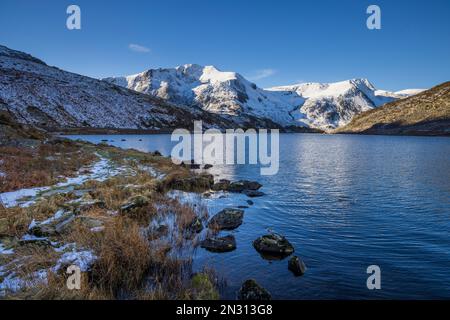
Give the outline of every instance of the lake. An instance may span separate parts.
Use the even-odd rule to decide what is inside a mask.
[[[253,199],[254,205],[245,210],[244,224],[233,232],[237,242],[237,250],[229,253],[211,253],[199,248],[194,259],[197,268],[208,265],[227,281],[222,297],[234,299],[237,291],[244,280],[254,278],[277,299],[419,299],[450,298],[450,139],[443,137],[415,137],[305,134],[280,134],[280,166],[278,175],[261,177],[258,165],[215,166],[209,171],[219,178],[256,180],[263,184],[265,196]],[[295,247],[295,254],[303,259],[308,269],[303,277],[294,277],[287,267],[288,259],[277,261],[265,261],[253,248],[252,241],[264,234],[271,230],[284,235]],[[176,143],[170,141],[170,135],[84,135],[69,137],[97,143],[105,139],[115,146],[146,151],[158,150],[168,156]],[[242,195],[234,195],[227,198],[206,201],[211,215],[226,206],[245,205],[247,198]],[[368,290],[366,284],[368,276],[366,270],[369,265],[378,265],[381,269],[381,290]]]

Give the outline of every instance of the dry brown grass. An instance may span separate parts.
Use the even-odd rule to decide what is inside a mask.
[[[78,144],[70,142],[65,142],[51,145],[47,145],[43,144],[35,148],[11,147],[0,147],[1,160],[0,169],[5,175],[0,178],[0,193],[17,190],[23,188],[53,185],[61,180],[62,176],[66,177],[75,175],[80,168],[93,162],[97,157],[91,152],[84,151]]]
[[[195,241],[186,242],[185,232],[200,211],[202,219],[208,215],[204,208],[183,205],[177,200],[168,198],[160,188],[160,184],[148,173],[139,169],[138,164],[151,165],[162,172],[170,172],[167,182],[192,175],[189,171],[172,164],[170,159],[134,151],[124,151],[105,146],[95,149],[120,164],[125,164],[134,168],[136,174],[131,176],[121,175],[102,182],[89,181],[76,189],[93,189],[84,195],[84,200],[101,200],[102,206],[88,208],[76,214],[102,221],[105,227],[101,232],[92,232],[83,219],[75,219],[67,231],[55,239],[60,243],[77,243],[77,248],[89,249],[98,257],[89,272],[83,274],[82,289],[70,291],[66,285],[67,275],[63,272],[53,273],[48,271],[48,284],[37,284],[8,298],[59,299],[120,299],[124,298],[143,299],[191,299],[212,297],[207,292],[214,293],[214,283],[191,281],[192,273],[192,260],[188,257],[181,258],[177,253],[177,246],[190,245],[195,246]],[[69,209],[67,202],[75,198],[73,193],[57,194],[40,200],[29,208],[12,208],[6,209],[0,206],[0,229],[2,219],[7,219],[5,235],[19,238],[26,232],[32,219],[40,221],[48,218],[61,208]],[[53,267],[60,253],[56,253],[51,247],[35,249],[33,245],[16,249],[15,257],[26,257],[29,261],[21,274],[25,276],[35,271]],[[149,241],[144,230],[154,218],[174,215],[174,230],[169,239]],[[121,206],[134,196],[144,196],[149,199],[149,204],[129,212],[120,212]],[[87,145],[85,152],[93,153],[91,147]],[[67,167],[61,166],[56,169],[61,170]],[[43,150],[43,155],[51,151]],[[201,289],[204,283],[206,291]]]

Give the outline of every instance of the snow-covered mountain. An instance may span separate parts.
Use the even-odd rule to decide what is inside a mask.
[[[298,127],[326,129],[339,127],[348,123],[354,115],[388,102],[408,96],[412,91],[404,91],[395,93],[377,90],[365,79],[357,79],[328,84],[312,83],[266,89],[259,88],[236,72],[222,72],[212,66],[186,65],[175,68],[150,70],[129,77],[108,78],[103,81],[68,72],[49,66],[42,61],[25,53],[0,46],[0,111],[7,111],[22,123],[35,124],[52,129],[80,127],[99,128],[168,130],[181,127],[191,127],[194,120],[203,120],[204,127],[229,128],[287,128]]]
[[[168,129],[178,127],[188,127],[192,125],[194,119],[203,119],[205,127],[222,127],[231,126],[229,121],[221,117],[209,113],[197,108],[185,108],[172,105],[166,101],[103,81],[68,72],[49,66],[42,61],[22,52],[0,46],[0,111],[7,111],[20,122],[50,128],[84,127],[103,128],[151,129]]]
[[[103,80],[143,93],[161,98],[175,104],[199,107],[206,111],[235,118],[245,118],[249,116],[269,119],[284,127],[296,126],[326,129],[339,127],[348,123],[355,115],[408,95],[407,93],[400,94],[375,89],[373,85],[366,79],[356,79],[329,84],[315,83],[310,83],[264,89],[258,87],[236,72],[223,72],[212,66],[204,66],[189,64],[174,68],[158,69],[152,69],[132,76],[107,78]]]

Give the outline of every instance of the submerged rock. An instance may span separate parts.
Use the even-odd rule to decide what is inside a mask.
[[[226,208],[218,213],[209,220],[208,226],[209,228],[221,230],[231,230],[235,229],[241,225],[243,221],[244,211],[239,209],[230,208]]]
[[[238,299],[241,300],[253,300],[260,301],[271,300],[271,294],[254,280],[250,279],[251,280],[246,280],[241,287],[238,294]]]
[[[248,205],[254,205],[254,202],[252,200],[248,200],[246,201]]]
[[[299,276],[303,275],[306,271],[307,270],[306,266],[302,260],[299,257],[295,256],[294,256],[289,260],[288,265],[288,269],[293,272],[295,276]]]
[[[204,240],[200,243],[200,246],[205,249],[212,252],[227,252],[232,251],[236,249],[236,243],[235,238],[232,234],[224,237],[218,237],[208,238]]]
[[[260,197],[265,195],[266,194],[260,191],[252,190],[245,190],[241,193],[243,193],[249,197]]]
[[[128,213],[136,209],[138,209],[146,206],[149,205],[150,201],[147,197],[139,195],[132,198],[122,205],[120,209],[122,213]]]
[[[294,252],[294,248],[288,240],[283,236],[276,234],[268,234],[270,235],[265,235],[255,240],[253,243],[254,248],[264,256],[269,259],[272,258],[284,258],[288,256]]]
[[[216,183],[212,186],[212,190],[217,191],[226,191],[236,193],[244,193],[252,197],[261,196],[265,194],[257,191],[263,186],[256,181],[242,180],[234,182],[230,182],[230,181],[225,179],[221,179]]]
[[[262,186],[261,184],[255,181],[241,180],[240,181],[232,182],[228,188],[228,191],[235,192],[242,192],[246,190],[251,190],[255,191],[260,189]]]

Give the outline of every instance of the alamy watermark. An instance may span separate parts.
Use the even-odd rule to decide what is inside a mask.
[[[259,129],[258,131],[254,129],[227,129],[224,133],[218,129],[208,129],[203,132],[202,121],[195,121],[193,133],[186,129],[176,129],[172,134],[171,141],[179,141],[172,150],[171,155],[172,161],[176,164],[180,164],[184,161],[193,161],[198,164],[213,164],[224,165],[245,164],[260,165],[260,175],[274,175],[278,173],[279,167],[279,129]]]
[[[369,30],[380,30],[381,28],[381,10],[379,6],[377,5],[371,5],[367,8],[366,13],[371,15],[367,18],[366,25]]]
[[[67,268],[66,273],[69,275],[66,282],[66,285],[69,290],[80,290],[81,288],[81,268],[75,265],[71,265]]]
[[[75,5],[71,5],[67,7],[66,13],[69,14],[66,21],[66,25],[67,29],[72,30],[80,30],[81,28],[81,10],[79,6]]]
[[[370,274],[366,282],[367,288],[370,290],[380,290],[381,288],[381,270],[379,266],[377,265],[370,265],[367,269],[367,274]]]

